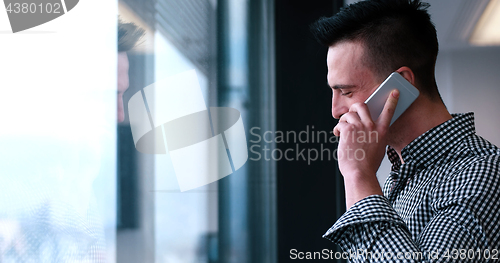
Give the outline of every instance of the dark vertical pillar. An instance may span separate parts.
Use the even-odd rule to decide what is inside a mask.
[[[292,136],[275,146],[283,152],[290,149],[288,156],[289,160],[282,159],[277,165],[278,190],[277,194],[278,216],[278,262],[292,262],[290,250],[294,249],[305,252],[321,251],[323,249],[338,249],[336,246],[322,237],[327,230],[345,210],[343,183],[333,152],[338,145],[322,138],[318,141],[317,135],[319,131],[328,131],[328,140],[333,135],[329,133],[337,122],[331,117],[331,92],[328,87],[326,78],[327,74],[326,57],[327,49],[316,42],[309,30],[309,25],[321,17],[333,15],[343,4],[343,0],[320,0],[309,2],[298,0],[275,0],[276,28],[276,99],[277,131],[294,132],[298,138],[294,143]],[[298,141],[302,131],[302,142]],[[315,151],[319,155],[315,158]]]
[[[276,130],[275,58],[274,9],[274,0],[251,0],[249,4],[248,28],[249,32],[249,57],[248,61],[249,69],[249,96],[248,109],[249,113],[248,119],[251,126],[245,130],[249,131],[255,127],[259,127],[261,132]],[[276,192],[277,188],[276,179],[276,162],[262,159],[256,162],[254,153],[249,152],[249,175],[248,179],[249,197],[249,241],[250,262],[271,263],[277,262],[277,211]],[[257,144],[251,142],[257,139],[251,134],[247,134],[250,148]]]

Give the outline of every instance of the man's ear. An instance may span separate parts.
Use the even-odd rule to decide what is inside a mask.
[[[409,82],[414,86],[415,86],[415,76],[413,72],[409,67],[404,66],[395,71],[397,72],[401,75]]]

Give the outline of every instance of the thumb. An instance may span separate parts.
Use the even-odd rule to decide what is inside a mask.
[[[396,89],[392,90],[392,91],[387,99],[381,114],[380,115],[378,119],[378,124],[388,127],[389,127],[397,105],[399,97],[400,92]]]

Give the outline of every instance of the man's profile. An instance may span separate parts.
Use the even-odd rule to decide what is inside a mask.
[[[477,262],[487,261],[500,247],[500,232],[497,227],[500,219],[500,149],[474,133],[474,113],[450,114],[441,99],[435,79],[435,65],[438,52],[438,42],[435,28],[427,11],[429,5],[418,0],[368,0],[355,3],[343,9],[333,17],[322,18],[312,25],[311,29],[318,41],[328,47],[327,63],[328,69],[327,79],[332,91],[332,116],[340,120],[334,129],[335,135],[340,136],[338,152],[347,149],[360,149],[366,154],[363,160],[339,158],[339,168],[344,178],[347,211],[327,232],[324,237],[340,245],[344,252],[356,252],[348,257],[353,262],[419,262],[424,261],[439,262],[455,260]],[[398,101],[399,92],[395,89],[388,98],[383,111],[378,119],[372,119],[364,102],[391,72],[397,72],[419,90],[421,95],[389,128],[389,124]],[[382,191],[375,175],[386,152],[392,164],[391,172]],[[378,142],[361,142],[349,136],[378,133]]]

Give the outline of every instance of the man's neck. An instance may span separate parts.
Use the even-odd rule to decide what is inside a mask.
[[[401,153],[402,149],[418,137],[427,131],[451,119],[452,117],[442,102],[434,102],[421,95],[419,99],[414,102],[411,107],[407,109],[394,124],[390,129],[388,145],[395,149],[400,157],[402,163],[404,163]]]

